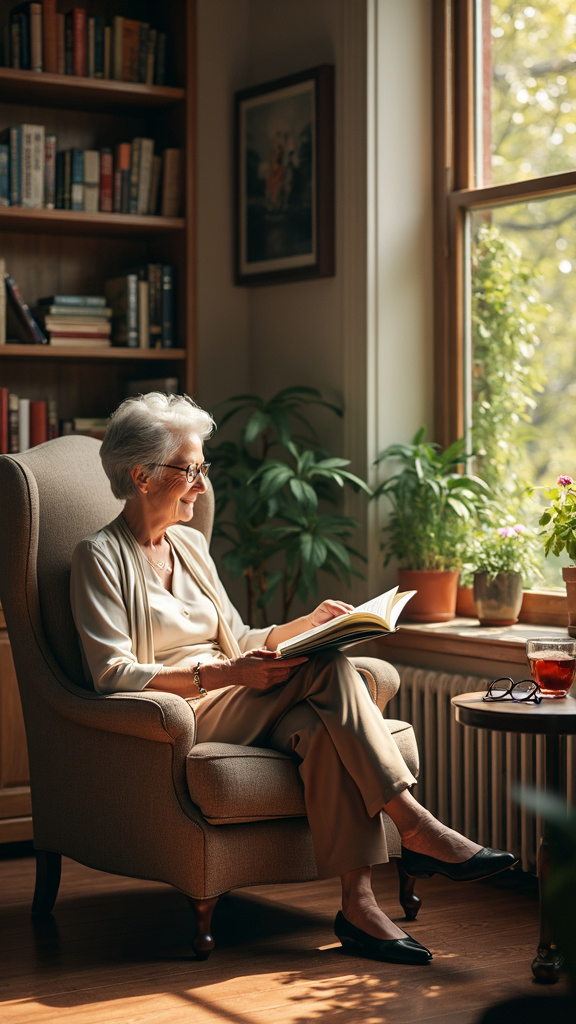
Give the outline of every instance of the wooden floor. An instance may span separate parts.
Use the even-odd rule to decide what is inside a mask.
[[[106,875],[65,860],[60,894],[52,917],[34,921],[29,914],[35,866],[28,847],[0,848],[0,1020],[5,1024],[60,1022],[71,1024],[217,1024],[303,1024],[312,1020],[339,1024],[399,1024],[421,1022],[440,1024],[476,1024],[483,1010],[497,1000],[536,993],[550,997],[567,991],[565,977],[555,986],[536,986],[529,969],[537,938],[537,896],[533,879],[512,876],[466,885],[433,879],[417,883],[423,906],[418,919],[408,930],[433,950],[434,960],[426,967],[394,966],[343,955],[331,929],[338,902],[337,881],[252,888],[221,898],[213,921],[217,947],[208,962],[195,962],[190,951],[191,914],[184,896],[166,886]],[[381,904],[400,922],[394,864],[377,869],[375,884]]]

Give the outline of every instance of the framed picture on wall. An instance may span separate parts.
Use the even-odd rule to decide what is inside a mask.
[[[334,275],[334,68],[330,64],[321,66],[236,93],[236,149],[235,168],[236,208],[235,281],[241,285],[258,285]]]

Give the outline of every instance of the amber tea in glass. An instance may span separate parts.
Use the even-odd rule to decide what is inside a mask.
[[[552,637],[527,640],[527,657],[532,678],[539,685],[542,696],[546,698],[562,698],[566,696],[576,676],[576,640]]]

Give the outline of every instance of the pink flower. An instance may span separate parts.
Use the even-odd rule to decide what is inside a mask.
[[[522,534],[526,532],[526,528],[523,524],[519,523],[515,523],[512,528],[513,530],[516,534]]]
[[[558,477],[557,484],[563,487],[569,487],[574,483],[573,478],[567,475],[561,475]]]
[[[514,527],[510,526],[503,526],[505,527],[498,528],[497,532],[501,537],[506,538],[515,537],[517,532]]]

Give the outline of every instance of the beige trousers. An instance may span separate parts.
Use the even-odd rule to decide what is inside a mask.
[[[215,691],[206,698],[194,702],[198,730],[197,742],[225,742],[274,748],[290,755],[297,761],[304,786],[305,803],[314,845],[319,877],[332,877],[356,868],[389,861],[382,815],[382,807],[397,794],[415,783],[380,712],[371,699],[364,681],[344,654],[329,652],[315,657],[297,669],[287,682],[266,691],[234,686]]]

